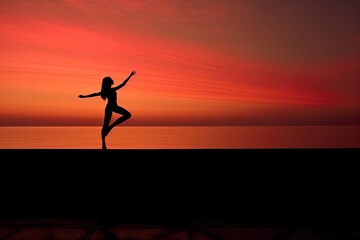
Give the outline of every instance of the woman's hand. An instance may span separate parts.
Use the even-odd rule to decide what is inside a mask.
[[[134,76],[132,75],[136,74],[136,72],[137,71],[133,70],[130,75],[130,76]]]
[[[78,98],[83,98],[84,96],[83,95],[79,95]]]

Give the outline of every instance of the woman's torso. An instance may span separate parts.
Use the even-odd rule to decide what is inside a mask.
[[[117,105],[117,94],[115,90],[111,90],[107,93],[108,103],[108,104],[113,105]]]

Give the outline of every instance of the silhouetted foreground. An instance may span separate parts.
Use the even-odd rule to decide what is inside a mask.
[[[71,218],[98,219],[104,221],[128,224],[158,224],[177,225],[192,222],[207,222],[247,224],[255,226],[288,226],[310,224],[325,226],[332,225],[360,225],[358,188],[359,178],[357,162],[360,157],[360,149],[284,149],[202,150],[197,150],[0,150],[1,188],[1,218],[59,217]]]
[[[102,144],[102,149],[106,150],[106,143],[105,139],[106,137],[114,127],[122,123],[127,120],[131,117],[131,113],[122,107],[118,106],[117,101],[117,93],[116,91],[125,86],[130,79],[136,72],[132,71],[131,73],[122,83],[115,87],[111,87],[114,83],[113,79],[109,77],[103,78],[102,83],[102,87],[100,92],[97,92],[86,95],[79,95],[78,98],[86,98],[100,96],[104,100],[108,99],[108,102],[105,108],[105,113],[103,125],[101,132]],[[112,114],[114,112],[122,115],[110,125]]]

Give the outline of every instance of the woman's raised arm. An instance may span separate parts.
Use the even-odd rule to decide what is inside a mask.
[[[123,83],[113,88],[115,90],[117,90],[123,87],[124,85],[125,87],[125,85],[128,81],[136,72],[134,69],[129,76],[125,79]]]

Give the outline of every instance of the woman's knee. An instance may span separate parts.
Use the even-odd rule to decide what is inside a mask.
[[[132,116],[130,112],[127,112],[125,115],[125,117],[128,119],[132,117],[130,116]]]

